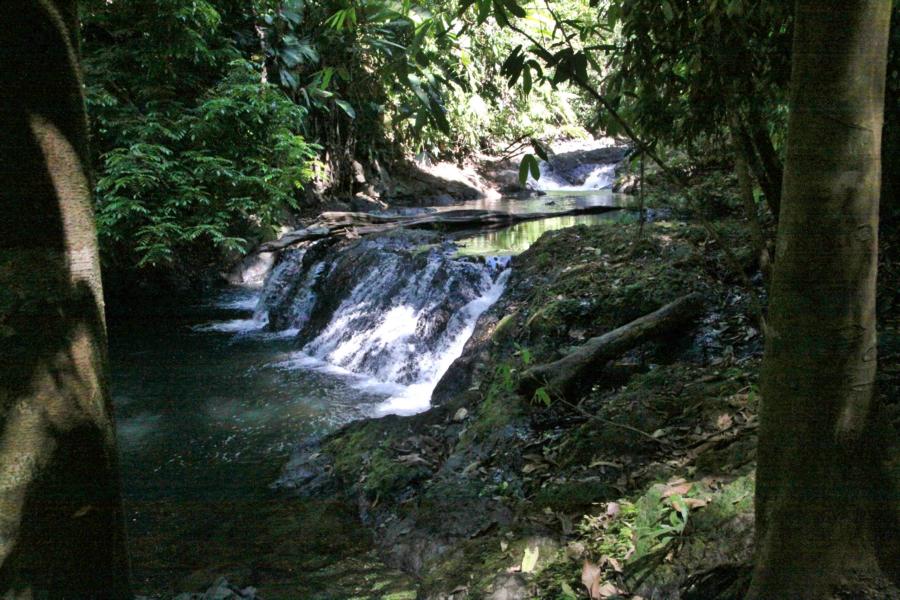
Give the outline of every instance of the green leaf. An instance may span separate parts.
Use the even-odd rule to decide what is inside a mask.
[[[530,160],[529,164],[532,177],[537,181],[540,177],[540,172],[538,160],[534,156],[528,155],[530,156]]]
[[[336,98],[335,102],[351,119],[355,119],[356,115],[355,111],[351,105],[351,104],[343,100],[337,99]]]
[[[524,8],[521,7],[516,0],[503,0],[503,3],[510,13],[517,17],[522,18],[526,17],[527,14]]]
[[[661,0],[661,7],[667,21],[673,21],[675,16],[674,12],[669,0]]]
[[[621,10],[619,5],[615,3],[611,3],[607,10],[607,24],[610,29],[614,28],[621,15]]]
[[[565,600],[577,600],[578,596],[570,585],[563,581],[560,585],[562,594]]]
[[[492,3],[491,0],[478,0],[478,9],[477,22],[479,25],[485,22],[490,15]]]
[[[431,115],[440,130],[445,134],[449,134],[450,130],[450,125],[446,115],[446,111],[442,105],[436,101],[430,101],[429,106]]]
[[[533,403],[540,403],[549,408],[552,404],[552,400],[548,392],[544,387],[540,387],[535,391],[533,399]]]
[[[518,177],[520,185],[524,187],[527,183],[529,171],[529,161],[532,157],[532,155],[525,155],[520,163]]]

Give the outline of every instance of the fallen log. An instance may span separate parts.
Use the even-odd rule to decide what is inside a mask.
[[[271,252],[278,251],[298,243],[340,236],[351,237],[376,233],[381,233],[400,228],[429,229],[448,231],[464,229],[487,229],[505,227],[521,222],[550,218],[604,213],[620,209],[613,206],[593,206],[553,212],[520,213],[475,209],[444,210],[417,216],[390,216],[351,212],[324,212],[308,227],[287,233],[277,240],[265,243],[258,248],[257,252]]]
[[[530,398],[538,388],[544,386],[565,396],[571,396],[577,385],[596,377],[602,370],[605,363],[646,341],[680,328],[699,315],[703,307],[703,296],[698,293],[693,293],[676,300],[651,313],[598,337],[592,338],[569,354],[557,361],[533,367],[523,373],[518,386],[519,393]]]

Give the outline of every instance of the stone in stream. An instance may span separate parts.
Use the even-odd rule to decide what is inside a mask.
[[[239,588],[230,584],[226,578],[220,576],[215,583],[204,592],[200,593],[189,593],[187,592],[176,595],[172,600],[263,600],[256,593],[256,589],[252,587]],[[138,596],[135,600],[150,600],[146,597]]]

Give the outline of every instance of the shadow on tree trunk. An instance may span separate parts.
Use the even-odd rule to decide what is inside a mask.
[[[76,5],[75,1],[3,3],[0,21],[0,225],[0,597],[130,598],[112,411],[107,388],[105,328],[95,235],[90,202],[86,123],[75,49]]]

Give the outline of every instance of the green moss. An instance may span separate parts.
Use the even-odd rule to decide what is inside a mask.
[[[478,408],[475,420],[470,426],[466,436],[467,441],[475,439],[488,437],[501,431],[521,418],[524,413],[521,397],[509,391],[488,393]]]
[[[418,596],[416,590],[404,590],[406,591],[395,592],[387,594],[381,597],[384,600],[415,600]]]
[[[388,455],[386,451],[380,449],[373,452],[365,472],[366,478],[362,488],[367,497],[371,499],[402,490],[415,481],[430,475],[431,471],[423,466],[409,466],[399,462],[392,457]]]
[[[512,313],[504,316],[497,324],[492,335],[493,340],[498,343],[504,340],[505,338],[515,334],[517,313]]]
[[[346,479],[352,477],[360,468],[362,461],[362,454],[376,446],[377,442],[375,435],[374,427],[367,423],[363,423],[345,431],[340,435],[335,437],[327,444],[326,451],[332,456],[335,469],[339,476]]]
[[[439,248],[441,244],[422,244],[417,246],[411,250],[411,256],[416,257],[420,255],[429,253],[432,249]]]

